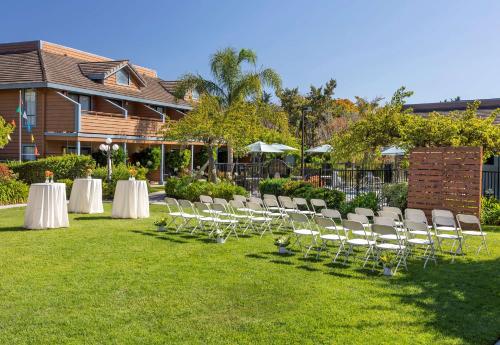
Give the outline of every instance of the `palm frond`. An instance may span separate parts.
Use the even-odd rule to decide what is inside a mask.
[[[257,61],[257,56],[255,52],[253,50],[249,49],[241,49],[238,55],[238,64],[241,64],[242,62],[246,62],[252,65],[253,66],[255,66]]]
[[[281,88],[282,83],[280,75],[277,72],[270,68],[267,68],[263,70],[258,74],[263,85],[266,86],[270,87],[277,91],[279,91]]]

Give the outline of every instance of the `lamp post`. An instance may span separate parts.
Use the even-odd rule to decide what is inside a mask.
[[[117,151],[120,147],[116,144],[112,145],[112,140],[111,138],[107,138],[105,142],[99,146],[99,148],[105,155],[106,153],[107,161],[107,179],[108,183],[111,182],[112,176],[112,153],[113,151]]]
[[[303,180],[305,175],[304,170],[304,154],[305,134],[305,113],[307,112],[311,112],[312,108],[309,106],[302,108],[301,131],[302,132],[301,139],[301,175]]]

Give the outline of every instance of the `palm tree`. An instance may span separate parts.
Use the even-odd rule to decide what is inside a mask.
[[[226,108],[236,102],[248,99],[260,99],[264,93],[263,89],[266,87],[276,90],[281,89],[281,77],[271,68],[257,69],[257,56],[255,52],[249,49],[241,49],[239,52],[233,48],[229,47],[218,51],[210,57],[210,65],[212,80],[206,79],[200,75],[189,73],[181,77],[174,92],[176,97],[183,98],[187,92],[194,90],[200,94],[206,93],[217,97],[222,107]],[[232,171],[233,157],[233,150],[228,146],[228,171]],[[244,65],[249,65],[250,70],[244,70]]]

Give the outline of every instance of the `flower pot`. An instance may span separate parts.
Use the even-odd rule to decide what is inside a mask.
[[[223,237],[217,237],[216,240],[217,243],[221,244],[225,243],[225,240],[227,240]]]
[[[386,276],[393,276],[393,273],[391,267],[388,267],[384,266],[383,269],[383,274]]]
[[[157,231],[160,232],[165,232],[165,227],[164,225],[160,225],[158,226],[157,227]]]
[[[278,246],[278,253],[281,254],[288,254],[289,252],[287,248],[282,246]]]

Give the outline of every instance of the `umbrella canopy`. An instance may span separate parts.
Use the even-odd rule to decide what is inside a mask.
[[[404,150],[400,148],[395,146],[392,146],[382,151],[381,154],[383,156],[402,156],[406,153],[405,152]]]
[[[259,141],[246,146],[247,150],[248,148],[249,153],[283,153],[283,151],[274,147],[273,146],[260,141]]]
[[[282,151],[296,151],[299,150],[295,148],[284,144],[276,143],[272,143],[271,146]]]
[[[332,146],[328,144],[323,145],[319,146],[306,150],[305,152],[309,154],[317,154],[328,153],[332,151]]]

